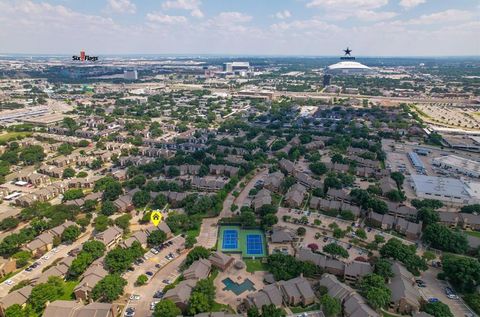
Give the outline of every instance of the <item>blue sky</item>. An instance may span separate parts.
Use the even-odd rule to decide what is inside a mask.
[[[50,53],[73,54],[84,48],[89,54],[123,54],[138,53],[161,54],[238,54],[261,55],[338,55],[344,47],[351,46],[356,56],[429,56],[480,55],[480,1],[474,0],[209,0],[0,0],[0,53]]]

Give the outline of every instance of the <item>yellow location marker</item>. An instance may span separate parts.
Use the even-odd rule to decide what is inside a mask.
[[[162,221],[163,215],[158,211],[153,211],[151,214],[151,222],[155,225],[153,226],[158,226],[161,221]]]

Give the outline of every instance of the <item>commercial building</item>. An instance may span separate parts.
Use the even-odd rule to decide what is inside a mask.
[[[480,177],[480,162],[464,158],[454,155],[449,155],[447,156],[442,156],[432,159],[432,164],[436,166],[448,169],[456,172],[462,174],[473,177]]]
[[[127,80],[138,80],[138,74],[137,70],[125,70],[124,73],[124,79]]]
[[[416,152],[409,152],[408,155],[409,160],[418,173],[423,174],[427,173],[426,172],[426,170],[425,166],[421,160]]]
[[[326,70],[326,73],[332,75],[369,75],[375,72],[369,67],[358,62],[349,60],[347,61],[342,61],[335,64],[329,65]]]
[[[461,179],[438,177],[419,175],[412,175],[412,187],[415,191],[417,196],[420,198],[436,199],[445,202],[460,204],[467,204],[465,205],[480,203],[480,182],[468,182]]]
[[[246,71],[250,70],[250,66],[249,62],[228,62],[223,64],[223,70],[226,72],[234,73],[235,72],[242,71]]]

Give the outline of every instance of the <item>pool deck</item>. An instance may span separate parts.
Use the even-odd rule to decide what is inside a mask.
[[[246,267],[242,269],[237,269],[232,265],[229,269],[223,272],[220,271],[218,275],[214,280],[214,284],[217,290],[216,293],[216,301],[219,303],[228,305],[235,309],[249,294],[253,294],[259,290],[263,289],[264,285],[265,285],[263,281],[264,277],[267,272],[258,271],[253,273],[246,272]],[[256,290],[252,291],[248,290],[237,296],[233,291],[228,290],[224,290],[225,286],[223,280],[227,278],[229,278],[235,282],[240,284],[244,282],[247,278],[253,283]],[[236,254],[232,256],[237,260],[241,260],[241,254]]]

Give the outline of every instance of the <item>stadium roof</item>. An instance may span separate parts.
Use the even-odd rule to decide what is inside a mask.
[[[354,61],[342,61],[335,64],[333,64],[329,66],[328,67],[329,70],[344,69],[359,69],[372,70],[367,66],[362,64]]]

